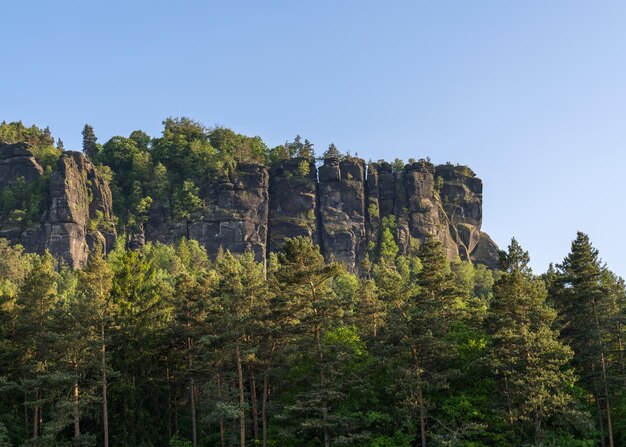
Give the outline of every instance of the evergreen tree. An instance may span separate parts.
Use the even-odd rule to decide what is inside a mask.
[[[502,254],[500,264],[503,274],[494,286],[494,294],[488,316],[487,325],[491,340],[489,362],[495,374],[498,406],[511,432],[519,436],[520,441],[534,439],[535,445],[542,445],[543,432],[550,427],[550,418],[565,414],[573,401],[566,389],[575,381],[572,369],[566,368],[573,355],[572,350],[558,340],[558,332],[552,328],[557,314],[546,302],[547,293],[543,282],[534,278],[530,269],[528,253],[513,239],[507,253]]]
[[[57,289],[57,274],[55,270],[56,264],[54,260],[48,253],[44,257],[34,257],[32,269],[19,290],[15,304],[18,311],[15,322],[15,339],[20,353],[19,384],[24,397],[25,419],[29,416],[32,421],[30,439],[38,439],[43,433],[44,415],[46,400],[50,391],[46,383],[51,373],[51,368],[54,364],[53,350],[54,346],[49,342],[52,334],[52,312],[58,300]]]
[[[620,375],[615,356],[611,355],[611,347],[616,345],[615,337],[617,333],[611,331],[616,314],[624,311],[615,306],[605,279],[605,268],[601,265],[598,252],[592,245],[587,235],[579,231],[571,247],[571,251],[558,268],[558,287],[553,288],[555,295],[553,299],[558,309],[563,339],[574,349],[574,364],[581,377],[583,385],[594,397],[596,404],[596,414],[603,445],[606,439],[609,447],[615,447],[613,407],[617,393],[615,377]]]
[[[93,127],[86,123],[82,131],[83,141],[83,153],[91,159],[96,160],[98,156],[100,149],[97,143],[97,139],[95,135]]]
[[[112,286],[112,272],[104,259],[101,247],[97,247],[92,252],[88,260],[87,266],[80,272],[78,289],[84,303],[88,303],[91,315],[80,316],[82,324],[86,324],[89,329],[85,336],[97,340],[99,347],[99,379],[101,390],[102,414],[101,413],[103,441],[104,447],[109,447],[109,443],[108,378],[111,374],[108,359],[107,347],[109,340],[109,329],[113,322],[116,312],[115,306],[111,299],[110,294]]]
[[[340,158],[340,153],[334,143],[331,143],[328,148],[323,154],[323,158]]]
[[[333,418],[330,411],[331,403],[341,397],[333,391],[333,385],[329,380],[329,361],[324,344],[324,334],[335,326],[341,311],[340,304],[328,283],[342,271],[338,264],[326,264],[318,248],[308,239],[300,237],[285,241],[284,252],[279,255],[279,266],[275,274],[274,307],[279,315],[286,323],[281,329],[285,336],[294,336],[299,348],[292,354],[296,356],[303,355],[311,362],[313,376],[307,376],[309,380],[314,380],[314,386],[305,388],[298,394],[295,402],[287,409],[291,418],[300,420],[300,432],[312,436],[321,436],[323,446],[330,447],[332,440]],[[314,353],[311,359],[308,353]]]

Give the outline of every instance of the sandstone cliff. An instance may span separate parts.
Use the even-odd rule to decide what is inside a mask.
[[[241,163],[227,176],[219,180],[205,199],[207,205],[204,212],[187,221],[169,221],[165,210],[157,202],[152,208],[150,218],[145,226],[145,239],[170,243],[184,237],[197,240],[214,256],[221,247],[236,253],[253,250],[258,261],[265,261],[268,252],[280,251],[286,238],[304,236],[319,244],[325,257],[345,264],[350,271],[358,272],[370,248],[375,250],[384,218],[393,218],[396,239],[402,252],[406,252],[411,243],[421,243],[429,233],[441,240],[448,256],[483,263],[493,268],[497,265],[498,248],[488,235],[480,231],[482,223],[482,183],[468,167],[449,165],[436,166],[424,160],[406,165],[401,173],[394,173],[389,163],[365,163],[362,159],[351,157],[340,159],[333,157],[325,159],[318,169],[313,161],[302,158],[286,160],[268,170],[261,165]]]
[[[171,220],[168,210],[158,198],[154,200],[146,222],[129,231],[128,242],[133,248],[148,241],[172,243],[183,237],[199,241],[213,257],[220,248],[236,253],[253,252],[258,261],[265,262],[269,252],[280,250],[286,238],[305,235],[319,245],[326,258],[343,262],[350,271],[358,272],[369,250],[376,248],[384,219],[394,223],[395,235],[401,251],[405,252],[411,244],[422,242],[429,233],[441,240],[449,257],[479,262],[493,268],[497,264],[498,247],[482,230],[482,183],[469,168],[450,164],[436,166],[425,160],[408,164],[401,172],[395,172],[386,162],[366,164],[361,158],[347,157],[343,159],[328,158],[317,168],[314,161],[302,158],[286,160],[270,169],[256,163],[241,163],[213,181],[203,195],[204,208],[186,220]],[[30,183],[46,179],[48,196],[38,224],[27,226],[12,224],[6,216],[0,216],[0,236],[21,244],[29,251],[42,252],[46,249],[71,268],[85,265],[89,249],[99,244],[109,252],[116,242],[115,219],[112,212],[111,191],[89,160],[77,152],[64,152],[48,179],[25,143],[10,145],[0,145],[0,189],[14,187],[19,182]]]
[[[27,251],[40,252],[47,250],[62,263],[73,268],[84,267],[90,250],[99,245],[107,252],[112,249],[116,241],[115,221],[112,211],[112,196],[107,182],[99,176],[95,168],[83,154],[76,152],[63,152],[49,178],[44,178],[44,173],[25,143],[6,145],[0,143],[0,191],[13,187],[20,181],[31,182],[42,180],[47,181],[47,190],[43,200],[45,205],[38,223],[25,226],[21,223],[3,219],[0,235],[15,243],[21,243]]]

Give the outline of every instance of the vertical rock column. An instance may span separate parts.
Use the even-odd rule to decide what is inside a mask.
[[[320,210],[322,234],[322,244],[326,258],[343,262],[352,273],[358,271],[367,249],[367,241],[365,225],[365,168],[363,160],[356,158],[351,158],[340,161],[336,158],[327,158],[319,171]]]
[[[409,232],[411,237],[423,242],[427,235],[431,235],[441,241],[449,258],[455,258],[458,254],[458,248],[450,233],[449,220],[442,206],[439,194],[435,187],[435,168],[430,162],[420,161],[405,166],[403,175],[405,199],[399,211],[399,222],[406,214],[408,218]]]
[[[83,154],[76,152],[64,152],[50,178],[50,207],[45,218],[42,229],[45,248],[63,263],[73,268],[81,268],[86,264],[89,252],[97,243],[107,252],[113,248],[116,240],[116,234],[112,211],[112,197],[108,185],[97,173],[94,166]]]
[[[439,186],[442,205],[450,222],[450,231],[454,241],[458,244],[459,256],[464,260],[469,260],[471,254],[475,249],[480,238],[480,229],[482,222],[482,183],[468,167],[448,164],[437,166],[436,171],[436,180]]]
[[[268,226],[269,196],[269,175],[266,166],[254,163],[238,163],[236,169],[219,179],[215,186],[208,209],[203,215],[200,221],[189,223],[189,237],[198,241],[205,246],[210,256],[215,256],[220,247],[233,253],[253,252],[258,262],[265,262]]]
[[[7,144],[0,142],[0,190],[15,188],[19,188],[18,183],[22,181],[27,182],[37,182],[43,173],[43,169],[36,160],[31,150],[30,145],[24,142],[20,142],[12,144]],[[13,244],[20,243],[24,245],[23,234],[25,230],[32,233],[34,229],[25,229],[23,223],[15,220],[11,218],[11,212],[15,210],[5,210],[4,214],[0,214],[0,237],[8,239]],[[25,247],[27,251],[38,252],[43,251],[42,240],[27,240]]]
[[[270,251],[277,252],[281,250],[286,238],[291,238],[299,236],[310,238],[314,243],[319,244],[319,237],[317,213],[317,173],[314,161],[302,157],[283,161],[270,171],[269,239],[268,246]]]

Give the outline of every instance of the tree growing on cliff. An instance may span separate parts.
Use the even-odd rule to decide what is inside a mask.
[[[84,154],[92,160],[96,160],[98,156],[100,149],[98,145],[94,130],[92,126],[86,123],[82,131],[83,141],[82,145]]]
[[[340,153],[334,143],[331,143],[328,148],[323,154],[323,158],[340,158]]]

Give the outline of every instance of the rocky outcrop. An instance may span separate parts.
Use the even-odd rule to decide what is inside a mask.
[[[169,211],[161,201],[155,201],[151,207],[148,219],[144,226],[133,231],[129,242],[131,246],[137,246],[147,241],[156,241],[164,243],[175,243],[183,237],[196,240],[207,249],[208,255],[215,256],[221,248],[235,253],[254,252],[256,261],[265,262],[267,250],[268,218],[269,208],[269,175],[267,167],[254,163],[238,163],[235,169],[230,169],[210,186],[207,193],[202,197],[205,204],[203,211],[195,213],[189,220],[170,220]]]
[[[47,250],[63,264],[73,268],[80,268],[86,264],[89,251],[98,245],[108,252],[114,247],[116,239],[115,221],[112,210],[112,196],[107,182],[99,176],[94,166],[83,154],[76,152],[64,152],[58,161],[48,181],[48,200],[42,214],[39,224],[19,231],[4,228],[0,235],[6,237],[14,243],[21,243],[27,251],[40,252]],[[17,150],[13,149],[11,153],[16,156],[4,158],[4,162],[10,161],[7,166],[27,167],[17,172],[19,177],[32,181],[38,179],[43,172],[26,146],[22,145]],[[0,182],[0,189],[14,184],[14,177],[3,176]],[[8,151],[5,146],[3,153]]]
[[[117,237],[112,209],[112,196],[108,185],[98,174],[94,166],[83,154],[76,152],[64,152],[50,178],[50,207],[43,224],[45,247],[62,262],[73,268],[82,267],[87,263],[89,250],[99,245],[107,253],[113,248]]]
[[[314,161],[303,158],[294,158],[281,163],[270,172],[270,187],[269,194],[270,198],[269,215],[269,250],[274,252],[280,251],[286,238],[301,236],[309,238],[319,245],[318,213],[317,172]]]
[[[471,169],[465,166],[455,166],[451,164],[437,166],[436,171],[437,181],[439,185],[442,204],[450,222],[450,231],[454,240],[458,247],[459,256],[465,260],[471,260],[493,266],[497,263],[498,253],[497,247],[486,234],[480,231],[482,223],[482,193],[483,187],[482,182]]]
[[[441,241],[448,256],[452,258],[458,255],[458,249],[450,233],[449,219],[442,205],[438,190],[435,183],[435,166],[428,161],[420,161],[406,165],[401,176],[404,188],[400,196],[397,211],[399,224],[406,223],[410,237],[422,243],[428,235],[432,235]]]
[[[342,262],[346,265],[349,271],[357,271],[365,257],[367,250],[365,196],[365,164],[362,159],[354,158],[347,158],[341,161],[337,158],[327,158],[319,169],[319,189],[322,244],[326,258]]]
[[[14,185],[21,179],[26,182],[31,182],[40,177],[43,173],[43,169],[36,160],[31,151],[28,143],[22,142],[11,144],[7,144],[0,142],[0,188]]]
[[[200,241],[207,249],[210,254],[217,253],[220,247],[224,250],[229,250],[234,253],[253,252],[257,261],[264,262],[267,250],[268,217],[269,207],[269,175],[266,167],[258,164],[250,163],[238,163],[237,168],[218,180],[211,195],[205,199],[208,204],[206,212],[202,213],[200,220],[189,224],[188,237]]]
[[[480,232],[478,242],[471,255],[471,258],[473,262],[486,265],[489,269],[497,269],[500,255],[500,249],[487,233]]]
[[[401,254],[422,242],[430,234],[441,240],[448,256],[481,263],[494,269],[499,255],[498,247],[482,230],[482,183],[469,168],[449,164],[436,166],[425,160],[409,163],[401,171],[385,162],[365,164],[363,160],[352,157],[338,158],[330,157],[317,170],[315,160],[302,158],[286,160],[270,168],[254,163],[240,163],[202,189],[203,209],[185,220],[172,220],[167,205],[162,198],[155,198],[145,223],[126,230],[128,246],[136,248],[150,241],[174,243],[183,237],[198,240],[213,257],[222,249],[236,253],[253,252],[257,261],[265,263],[268,252],[280,251],[286,238],[305,236],[319,245],[326,259],[343,262],[351,272],[359,272],[366,255],[375,251],[385,221],[393,228]],[[62,262],[72,267],[84,266],[90,249],[99,244],[109,251],[117,241],[110,189],[87,158],[76,152],[64,152],[48,180],[26,143],[11,144],[0,144],[0,188],[15,188],[18,182],[48,181],[48,198],[39,222],[25,229],[0,215],[0,236],[22,244],[27,250],[41,252],[48,250]]]
[[[151,205],[146,223],[138,228],[134,228],[131,234],[129,242],[132,246],[138,246],[148,241],[159,242],[166,244],[173,244],[183,238],[189,238],[188,228],[190,223],[186,220],[172,220],[170,217],[170,210],[161,199],[156,199]]]

